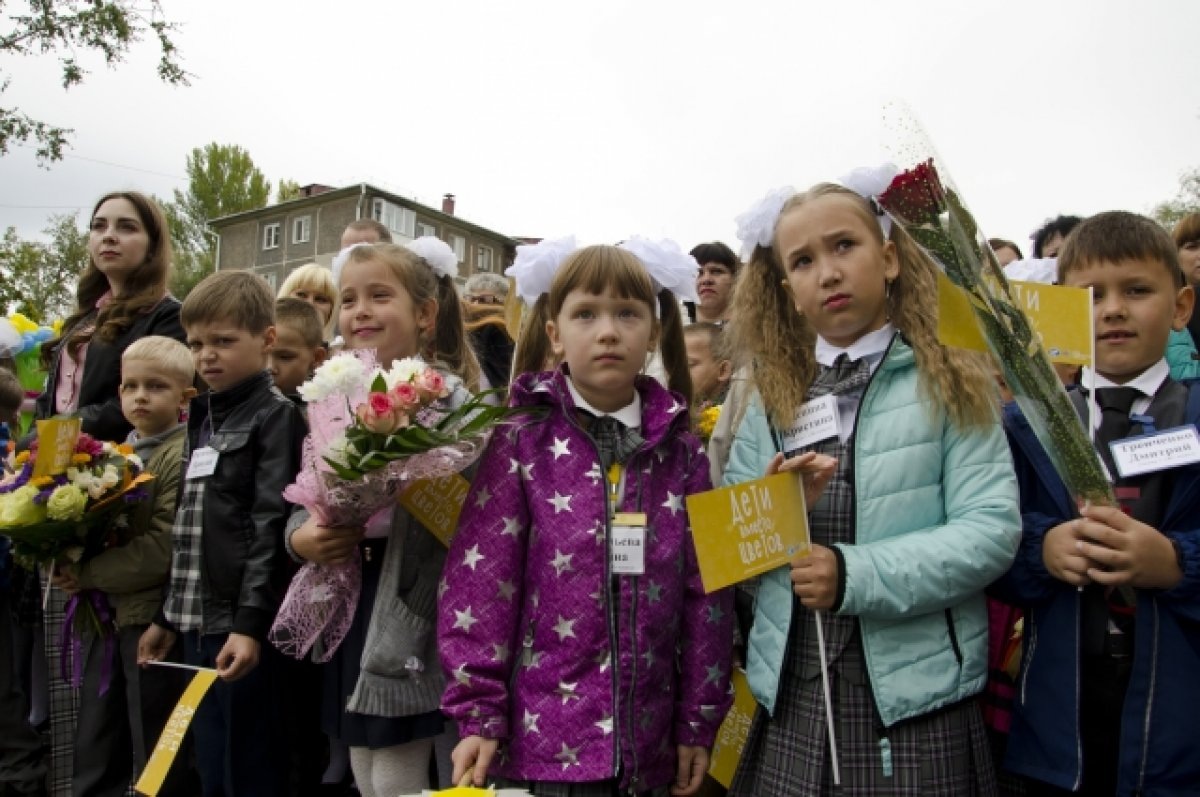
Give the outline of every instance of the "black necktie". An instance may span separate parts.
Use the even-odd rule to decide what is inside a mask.
[[[1113,387],[1096,389],[1096,399],[1102,412],[1100,425],[1097,434],[1097,447],[1114,483],[1119,480],[1119,474],[1115,466],[1110,447],[1111,442],[1122,439],[1127,436],[1132,425],[1130,414],[1133,403],[1144,394],[1139,390],[1131,387]]]

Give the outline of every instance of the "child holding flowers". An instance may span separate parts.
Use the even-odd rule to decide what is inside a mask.
[[[746,663],[750,687],[760,705],[730,794],[965,795],[994,793],[995,783],[977,700],[986,678],[987,622],[983,589],[1009,567],[1019,537],[1016,487],[989,374],[968,355],[946,349],[936,342],[936,266],[903,231],[879,213],[873,201],[839,185],[821,184],[804,193],[777,191],[738,223],[754,252],[735,289],[732,338],[753,362],[757,395],[736,435],[725,477],[732,484],[791,469],[798,455],[816,451],[836,459],[836,469],[819,501],[810,504],[811,553],[759,579]],[[829,419],[836,432],[815,440],[793,421],[802,406]],[[825,698],[832,704],[841,784],[835,789]],[[821,659],[829,661],[830,694],[823,694]]]
[[[324,526],[306,512],[298,512],[290,526],[289,548],[299,560],[336,565],[362,555],[362,584],[351,626],[325,668],[323,726],[330,736],[348,745],[356,784],[363,797],[386,796],[426,789],[434,738],[443,733],[445,722],[437,707],[445,684],[439,667],[433,626],[445,551],[443,544],[404,509],[397,507],[365,528]],[[382,369],[418,355],[439,369],[442,383],[425,386],[445,395],[439,403],[451,409],[469,400],[469,388],[478,385],[479,367],[469,346],[453,281],[458,259],[448,247],[420,239],[407,247],[389,244],[360,244],[344,251],[338,276],[340,303],[339,324],[347,349],[373,349]],[[365,424],[384,431],[399,425],[401,408],[382,392],[357,413]],[[321,379],[336,379],[339,363],[352,370],[358,361],[335,358],[322,369]]]
[[[635,238],[620,246],[575,247],[557,240],[520,249],[512,270],[520,296],[533,303],[516,363],[563,362],[558,371],[521,373],[510,388],[512,406],[542,408],[540,416],[495,434],[483,458],[448,559],[438,626],[442,664],[449,684],[441,706],[458,724],[462,739],[454,753],[454,780],[468,776],[477,787],[496,774],[540,795],[680,794],[695,794],[707,769],[708,752],[729,702],[732,603],[728,589],[708,596],[703,592],[683,497],[709,488],[708,463],[699,442],[689,431],[689,378],[684,358],[678,301],[667,288],[694,293],[696,262],[676,248]],[[671,386],[669,391],[641,372],[659,339]],[[618,540],[643,542],[644,557],[615,564]]]
[[[122,356],[120,394],[123,414],[134,428],[127,441],[154,479],[148,484],[149,498],[112,524],[113,546],[81,562],[59,564],[54,584],[70,594],[85,590],[103,590],[115,612],[116,629],[110,639],[100,634],[87,635],[77,733],[83,743],[76,746],[72,781],[75,794],[122,795],[144,766],[182,689],[177,672],[161,668],[139,669],[137,663],[138,640],[159,609],[170,566],[171,530],[175,513],[186,427],[179,419],[195,392],[193,385],[195,370],[188,348],[174,339],[149,335],[131,344]],[[187,775],[177,767],[174,782]]]

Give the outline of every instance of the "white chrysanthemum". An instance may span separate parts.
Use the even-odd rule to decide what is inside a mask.
[[[350,463],[351,446],[345,435],[339,435],[328,444],[323,455],[330,460],[342,466],[348,467]]]
[[[332,395],[347,395],[353,393],[363,382],[365,375],[365,366],[353,353],[341,353],[329,359],[317,369],[312,378],[301,385],[299,391],[301,398],[310,403],[320,401]]]
[[[391,368],[386,371],[381,371],[389,390],[399,384],[410,383],[415,377],[426,369],[426,365],[420,358],[408,357],[394,362]]]

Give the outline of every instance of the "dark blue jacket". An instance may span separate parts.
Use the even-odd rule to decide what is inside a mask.
[[[1082,771],[1079,721],[1081,602],[1077,589],[1050,576],[1042,560],[1042,541],[1047,530],[1078,515],[1073,500],[1016,404],[1005,408],[1004,418],[1021,492],[1023,535],[1018,555],[1009,573],[993,587],[998,597],[1026,609],[1025,642],[1006,761],[1008,770],[1068,789],[1077,787]],[[1138,590],[1134,662],[1120,729],[1119,795],[1154,797],[1200,794],[1200,641],[1200,464],[1179,468],[1160,529],[1179,544],[1184,558],[1183,579],[1173,590]],[[1200,385],[1191,385],[1185,419],[1190,423],[1200,422]]]

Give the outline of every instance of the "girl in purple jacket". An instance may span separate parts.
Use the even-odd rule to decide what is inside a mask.
[[[694,794],[708,766],[708,752],[728,704],[732,603],[728,591],[704,595],[684,504],[685,495],[710,489],[707,460],[699,441],[689,430],[687,404],[690,391],[677,297],[694,288],[696,262],[673,246],[634,239],[620,247],[596,246],[571,252],[573,241],[520,248],[513,269],[521,296],[534,304],[514,363],[517,373],[560,361],[559,370],[523,373],[511,384],[511,404],[542,408],[495,434],[482,460],[445,567],[439,611],[439,649],[448,684],[441,707],[457,722],[462,740],[454,751],[454,778],[482,785],[489,774],[539,795]],[[658,343],[673,391],[640,374]]]

